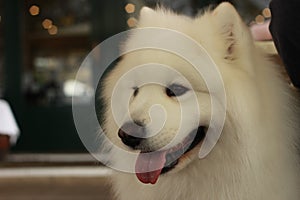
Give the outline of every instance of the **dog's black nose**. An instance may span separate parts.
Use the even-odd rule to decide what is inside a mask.
[[[144,138],[142,137],[145,136],[145,127],[138,123],[126,123],[119,129],[118,134],[124,144],[130,147],[135,149],[141,142]]]

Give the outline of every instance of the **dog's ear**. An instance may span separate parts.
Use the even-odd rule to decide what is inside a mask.
[[[221,34],[225,41],[226,48],[226,52],[224,58],[228,60],[234,60],[235,58],[235,53],[237,50],[236,48],[239,41],[242,30],[242,22],[241,18],[237,12],[233,5],[227,2],[223,2],[225,3],[222,3],[213,10],[212,13],[213,16],[217,25],[217,31],[221,32]]]
[[[148,7],[144,6],[140,11],[140,19],[143,18],[147,18],[153,16],[153,14],[156,12],[154,10]]]

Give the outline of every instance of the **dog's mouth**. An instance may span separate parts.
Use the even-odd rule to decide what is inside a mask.
[[[157,181],[160,175],[168,172],[174,168],[178,164],[180,159],[187,153],[197,146],[204,138],[206,134],[206,127],[200,126],[189,134],[181,143],[175,146],[170,149],[162,151],[150,152],[141,152],[138,157],[136,162],[135,169],[137,178],[143,183],[148,184],[148,183],[155,184]]]

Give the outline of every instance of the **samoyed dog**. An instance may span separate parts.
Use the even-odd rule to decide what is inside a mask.
[[[297,145],[299,131],[296,126],[296,103],[293,99],[288,84],[283,81],[275,66],[254,43],[248,29],[233,6],[228,3],[222,3],[213,10],[205,12],[195,18],[180,16],[164,9],[153,10],[149,8],[142,8],[137,28],[142,29],[155,28],[166,31],[161,33],[137,31],[130,34],[122,46],[123,50],[128,51],[104,79],[101,95],[105,107],[103,124],[104,134],[111,145],[108,163],[116,169],[112,179],[113,190],[117,199],[124,200],[173,200],[178,199],[197,200],[298,200],[300,196],[299,171]],[[160,48],[133,48],[144,43],[167,44],[174,49],[184,49],[184,56]],[[206,51],[199,51],[171,33],[172,31],[182,35],[201,46]],[[206,76],[205,71],[216,68],[216,75]],[[212,127],[222,125],[219,136]],[[224,111],[224,120],[213,120],[213,116],[221,116]],[[213,97],[219,106],[213,108]],[[221,84],[211,85],[217,82],[221,80]],[[219,94],[223,92],[223,100]],[[208,56],[211,62],[207,62]]]

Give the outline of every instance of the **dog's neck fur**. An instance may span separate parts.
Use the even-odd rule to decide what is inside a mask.
[[[185,168],[178,172],[166,174],[161,176],[155,185],[149,185],[143,184],[136,178],[135,174],[121,173],[114,174],[113,181],[115,195],[121,200],[135,199],[151,200],[155,199],[162,200],[180,199],[191,200],[206,200],[210,199],[231,200],[270,200],[297,199],[294,195],[295,185],[287,186],[285,180],[289,179],[291,183],[297,184],[297,177],[293,176],[297,165],[293,165],[289,158],[280,155],[276,158],[270,157],[262,150],[256,148],[262,147],[267,144],[260,142],[254,146],[250,146],[253,141],[249,142],[246,136],[243,140],[237,136],[240,131],[238,125],[227,122],[224,128],[224,132],[220,140],[215,148],[204,160],[196,159]],[[277,180],[278,174],[282,174],[282,181]],[[278,151],[274,145],[269,151]],[[283,154],[288,153],[286,149],[281,149]],[[234,137],[237,137],[233,140],[227,137]],[[282,173],[282,169],[288,170]],[[254,155],[252,151],[257,151]],[[274,189],[279,191],[277,194]]]

